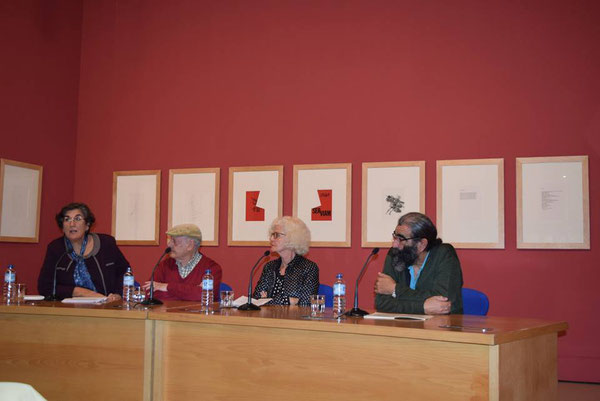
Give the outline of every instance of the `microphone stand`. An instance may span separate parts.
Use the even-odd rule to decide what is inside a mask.
[[[238,307],[238,310],[248,311],[253,310],[258,310],[262,309],[259,306],[252,304],[252,278],[255,270],[263,258],[268,257],[271,251],[265,251],[263,255],[261,256],[253,267],[250,273],[248,288],[248,299],[247,303]]]
[[[379,252],[379,248],[374,248],[367,258],[357,278],[355,286],[354,299],[354,306],[352,310],[347,311],[344,315],[352,317],[362,317],[369,314],[369,313],[363,310],[359,309],[358,304],[359,306],[358,297],[358,288],[359,282],[363,275],[370,259]]]
[[[155,271],[164,256],[171,252],[171,248],[167,247],[155,265],[152,271],[151,278],[151,282],[149,290],[149,295],[148,299],[147,299],[140,303],[140,304],[145,305],[160,305],[164,303],[158,299],[154,299],[154,277]]]

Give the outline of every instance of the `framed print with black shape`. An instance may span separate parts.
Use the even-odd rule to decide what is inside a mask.
[[[318,247],[351,247],[351,179],[352,167],[350,163],[333,164],[294,165],[293,215],[303,220],[311,231],[311,246]]]
[[[425,161],[410,161],[408,162],[370,162],[362,164],[362,232],[361,243],[362,247],[390,247],[392,242],[391,233],[395,228],[400,217],[409,212],[425,212]]]
[[[268,231],[271,222],[282,215],[283,197],[283,166],[261,166],[257,167],[229,167],[228,225],[228,246],[269,246]]]

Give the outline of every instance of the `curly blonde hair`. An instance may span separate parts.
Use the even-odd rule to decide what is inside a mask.
[[[309,229],[303,221],[297,217],[287,216],[283,216],[275,219],[271,224],[269,228],[269,238],[275,230],[275,226],[281,226],[285,235],[285,245],[292,249],[297,255],[304,255],[308,253],[311,239],[311,234]]]

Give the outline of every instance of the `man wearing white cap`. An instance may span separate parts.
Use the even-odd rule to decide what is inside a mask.
[[[210,269],[214,279],[214,299],[218,302],[219,294],[219,288],[222,278],[222,269],[216,262],[199,252],[202,239],[201,230],[195,224],[182,224],[173,227],[166,232],[168,239],[167,245],[171,248],[170,257],[161,262],[155,272],[154,291],[155,298],[165,300],[185,300],[200,301],[202,290],[202,278],[206,270]],[[147,281],[144,285],[144,289],[148,289],[151,281]]]

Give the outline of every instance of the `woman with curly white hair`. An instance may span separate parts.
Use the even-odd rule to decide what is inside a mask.
[[[273,298],[268,304],[275,305],[297,305],[306,306],[310,305],[310,295],[318,294],[319,284],[319,270],[317,264],[302,256],[308,252],[310,241],[310,231],[304,222],[298,218],[289,216],[275,218],[269,229],[269,235],[271,247],[271,252],[278,254],[279,258],[267,263],[253,293],[253,298]]]

